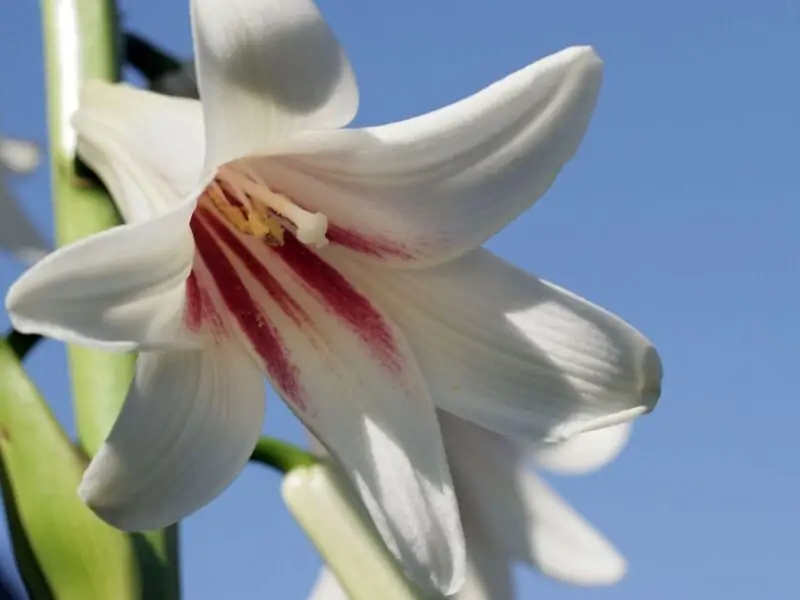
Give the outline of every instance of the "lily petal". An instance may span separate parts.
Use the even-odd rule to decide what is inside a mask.
[[[201,105],[197,100],[173,98],[123,85],[94,81],[86,84],[82,91],[80,107],[72,121],[79,135],[77,150],[79,155],[105,183],[126,222],[130,223],[143,221],[169,210],[180,202],[197,187],[200,182],[204,152],[204,135]]]
[[[464,586],[453,596],[451,600],[514,600],[515,596],[511,569],[512,561],[503,549],[498,548],[487,534],[478,514],[473,514],[472,498],[461,495],[459,499],[467,550],[467,576]]]
[[[167,526],[197,510],[221,493],[244,467],[257,441],[262,426],[264,409],[264,387],[262,375],[251,359],[236,347],[211,345],[203,350],[148,352],[140,354],[136,377],[122,411],[108,438],[86,471],[79,492],[84,501],[104,520],[121,529],[139,531]]]
[[[317,580],[307,600],[350,600],[348,596],[341,586],[333,573],[327,568],[322,568]]]
[[[116,227],[62,248],[40,261],[19,278],[11,287],[6,298],[6,306],[15,328],[26,333],[37,333],[66,342],[116,350],[146,349],[175,343],[183,314],[186,280],[192,266],[194,246],[188,224],[196,202],[190,201],[151,221]]]
[[[200,209],[193,227],[199,256],[213,276],[213,294],[218,296],[238,322],[243,340],[264,368],[272,384],[300,419],[341,463],[360,494],[386,544],[416,580],[441,590],[448,590],[462,582],[464,565],[464,548],[457,507],[433,404],[412,353],[397,326],[334,268],[307,247],[288,235],[283,246],[272,247],[252,237],[239,235],[211,213]]]
[[[629,422],[618,425],[587,432],[575,436],[561,443],[540,445],[532,450],[532,464],[555,473],[574,475],[589,473],[605,466],[618,456],[629,440],[633,424]]]
[[[357,113],[358,92],[353,71],[343,51],[312,0],[191,0],[193,33],[199,87],[205,113],[208,145],[206,163],[209,169],[264,148],[270,140],[303,129],[337,128],[347,125]]]
[[[626,572],[625,560],[608,542],[543,481],[520,465],[520,457],[509,440],[451,415],[442,414],[440,418],[459,498],[467,498],[494,545],[515,558],[535,566],[545,574],[566,583],[588,586],[610,585],[619,581]]]
[[[20,260],[29,264],[33,264],[45,256],[47,252],[47,245],[20,206],[17,200],[6,187],[4,182],[0,178],[0,248],[8,251]]]
[[[522,437],[530,441],[561,441],[578,433],[627,421],[654,408],[660,394],[661,362],[654,348],[642,334],[614,315],[558,287],[523,272],[485,250],[476,250],[450,263],[428,270],[386,270],[347,260],[336,255],[336,265],[385,308],[402,329],[418,361],[437,407],[500,433]]]
[[[467,569],[465,583],[456,593],[447,597],[453,600],[514,600],[512,576],[509,559],[481,539],[478,533],[472,534],[472,529],[478,524],[465,519],[464,523],[467,546]],[[307,600],[349,600],[349,597],[339,583],[336,577],[327,567],[323,567]]]
[[[17,174],[25,175],[33,172],[40,163],[40,152],[37,144],[31,141],[9,138],[0,139],[0,163],[2,163],[3,167]]]
[[[309,133],[286,141],[280,151],[274,150],[267,159],[254,160],[252,167],[263,179],[308,210],[324,213],[329,219],[328,239],[359,256],[388,265],[426,267],[447,261],[477,247],[545,194],[564,164],[574,155],[586,130],[601,84],[602,62],[590,47],[575,47],[556,53],[515,73],[464,100],[417,118],[376,128]]]

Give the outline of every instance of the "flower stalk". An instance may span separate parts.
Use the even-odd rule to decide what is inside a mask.
[[[259,440],[251,456],[250,460],[273,468],[280,472],[285,474],[297,468],[307,467],[314,464],[318,461],[313,455],[298,447],[274,438],[262,436]]]
[[[52,194],[56,242],[60,247],[119,224],[119,214],[103,189],[80,174],[76,161],[76,134],[70,120],[78,107],[80,88],[89,79],[115,81],[119,79],[120,66],[118,40],[117,9],[114,0],[41,0],[44,40]],[[130,354],[113,354],[80,347],[70,347],[68,351],[77,432],[80,445],[89,456],[94,455],[109,432],[120,410],[134,371],[135,357]],[[179,592],[177,526],[135,537],[148,598],[178,598]]]
[[[116,12],[112,2],[105,0],[42,0],[47,86],[48,114],[52,193],[56,242],[60,247],[119,224],[119,215],[102,189],[85,180],[77,173],[75,158],[76,134],[70,121],[78,105],[80,88],[86,79],[116,80],[118,76],[116,37]],[[134,357],[69,347],[69,360],[79,441],[90,456],[94,454],[108,433],[118,413],[133,372]]]

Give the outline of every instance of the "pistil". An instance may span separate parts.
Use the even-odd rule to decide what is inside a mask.
[[[228,223],[242,233],[261,238],[274,245],[282,245],[284,240],[284,231],[288,228],[303,244],[321,247],[327,244],[326,232],[328,223],[325,215],[321,213],[312,213],[300,207],[285,195],[275,192],[252,173],[233,166],[224,166],[219,169],[218,175],[205,191],[206,196]]]

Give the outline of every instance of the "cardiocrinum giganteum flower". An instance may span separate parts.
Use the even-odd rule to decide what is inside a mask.
[[[557,287],[517,270],[479,246],[538,199],[576,150],[588,124],[601,81],[602,64],[591,48],[573,47],[532,64],[464,100],[421,117],[380,127],[343,130],[357,112],[358,92],[350,64],[311,0],[192,0],[192,18],[200,101],[165,97],[120,85],[88,84],[75,120],[81,156],[107,184],[127,223],[57,251],[24,275],[12,288],[6,301],[16,327],[71,342],[140,352],[136,377],[115,428],[87,471],[80,493],[101,518],[124,529],[147,529],[172,523],[218,496],[244,466],[260,432],[264,407],[263,374],[307,427],[326,445],[348,473],[387,544],[415,579],[447,593],[464,579],[464,540],[436,414],[435,406],[496,432],[546,442],[630,419],[653,408],[660,393],[661,366],[655,350],[640,333],[609,313]]]

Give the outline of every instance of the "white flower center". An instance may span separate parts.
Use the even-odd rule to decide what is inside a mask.
[[[273,245],[283,245],[284,233],[287,228],[304,244],[321,247],[328,243],[326,236],[328,223],[326,215],[319,213],[312,213],[298,206],[289,197],[273,191],[255,174],[239,165],[224,165],[218,169],[216,177],[206,189],[204,195],[224,218],[235,228],[245,234],[261,238]]]

